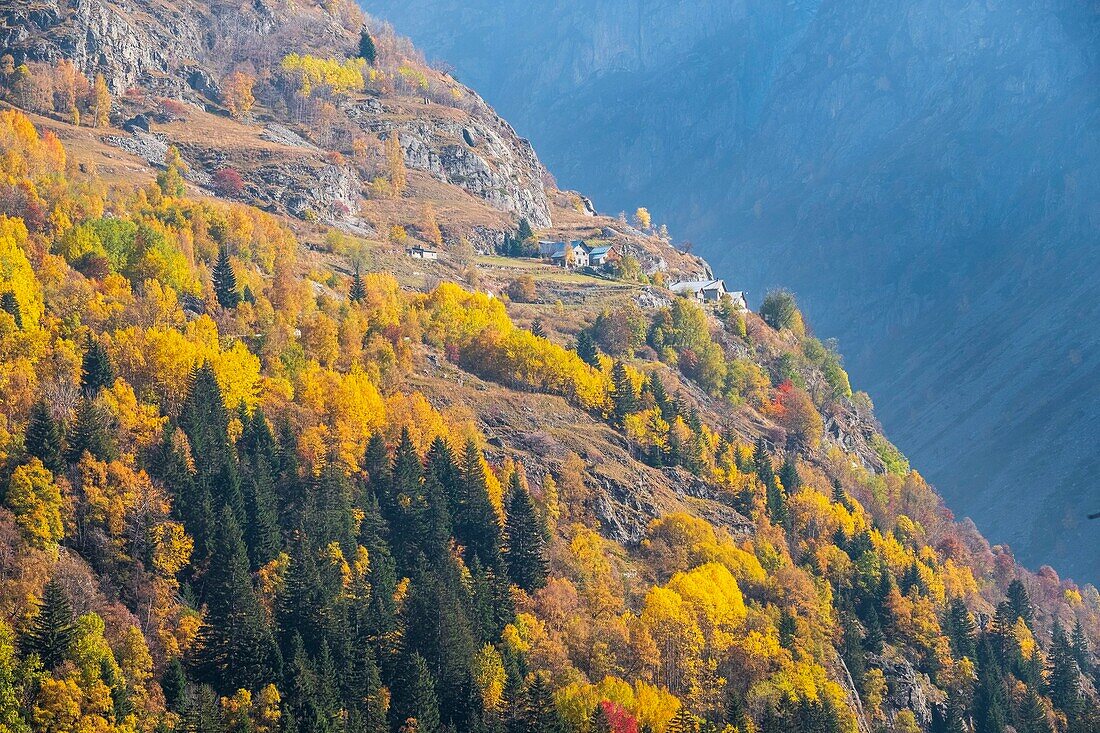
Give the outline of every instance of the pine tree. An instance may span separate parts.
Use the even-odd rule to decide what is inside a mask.
[[[545,549],[544,529],[536,513],[534,505],[528,492],[520,480],[518,471],[514,471],[511,478],[506,517],[506,527],[507,547],[505,556],[509,577],[513,583],[528,592],[533,592],[546,584],[548,565]]]
[[[419,653],[413,653],[407,661],[400,691],[394,702],[395,727],[405,726],[410,719],[415,720],[417,733],[437,733],[440,729],[440,713],[438,700],[435,690],[435,681],[424,658]]]
[[[115,374],[106,350],[102,345],[92,339],[89,335],[82,360],[81,381],[82,390],[86,396],[93,397],[102,389],[112,386],[115,380]]]
[[[298,531],[291,542],[289,562],[281,591],[278,595],[275,614],[280,637],[287,645],[297,638],[302,640],[308,650],[317,651],[324,637],[326,606],[321,584],[321,578],[313,548],[303,532]],[[285,646],[284,652],[292,652],[291,647]]]
[[[86,451],[99,460],[108,461],[113,460],[117,454],[117,448],[108,426],[108,420],[101,408],[85,396],[78,404],[74,424],[68,435],[68,458],[72,461],[78,461]]]
[[[254,590],[249,570],[249,562],[242,534],[233,511],[227,504],[220,513],[213,539],[210,565],[205,578],[206,615],[198,636],[194,665],[199,680],[210,684],[221,694],[230,694],[238,689],[255,689],[273,680],[277,661],[275,645],[266,624],[265,615]]]
[[[534,232],[527,218],[524,217],[519,220],[517,234],[517,239],[522,243],[534,237]]]
[[[365,299],[366,295],[365,285],[361,276],[360,265],[356,264],[352,282],[349,291],[349,299],[353,302],[357,303],[361,302]],[[369,34],[365,37],[369,39]]]
[[[590,332],[586,329],[577,334],[575,350],[579,357],[586,363],[593,367],[598,368],[600,367],[599,353],[594,340]]]
[[[539,672],[533,675],[526,691],[526,704],[521,718],[525,731],[529,731],[541,733],[566,733],[567,727],[561,717],[554,699],[553,689],[547,673]]]
[[[202,685],[190,691],[185,702],[180,724],[182,730],[186,733],[228,733],[226,722],[219,701],[218,695],[210,685]]]
[[[660,411],[663,419],[667,421],[674,419],[675,415],[675,407],[667,392],[662,380],[655,374],[651,374],[647,381],[647,388],[653,399],[653,403]]]
[[[682,705],[666,727],[666,733],[698,733],[699,728],[697,719],[687,710],[686,706]]]
[[[950,603],[944,625],[944,630],[950,640],[953,654],[957,658],[967,657],[974,661],[976,654],[976,626],[973,618],[963,601],[956,597]]]
[[[391,547],[399,569],[406,573],[415,563],[420,546],[427,536],[425,517],[426,503],[424,499],[423,468],[407,427],[402,432],[393,460],[390,472],[390,488],[383,506],[391,531],[390,535]]]
[[[1014,579],[1008,587],[1006,594],[1006,599],[1009,609],[1013,613],[1011,620],[1014,622],[1016,618],[1022,618],[1030,627],[1033,619],[1033,608],[1028,594],[1022,582],[1018,579]]]
[[[73,624],[73,610],[68,595],[60,583],[52,579],[45,584],[42,599],[34,619],[22,640],[22,645],[25,653],[36,653],[46,670],[52,671],[64,661],[75,637],[76,630]]]
[[[39,458],[45,467],[55,475],[60,475],[66,467],[63,460],[61,431],[58,422],[54,420],[47,405],[40,400],[34,404],[31,409],[28,425],[24,435],[24,446],[28,456]]]
[[[364,27],[361,31],[359,43],[359,57],[365,60],[368,65],[375,66],[377,53],[375,44],[371,35],[368,30]]]
[[[1054,730],[1047,716],[1047,712],[1039,696],[1034,689],[1029,689],[1020,711],[1017,722],[1017,727],[1020,733],[1054,733]]]
[[[15,323],[17,329],[23,330],[23,320],[19,303],[12,291],[5,291],[0,297],[0,309],[11,315]]]
[[[468,561],[476,556],[484,567],[492,569],[501,568],[501,530],[495,509],[489,497],[487,480],[481,454],[474,441],[470,440],[466,444],[461,471],[461,487],[459,504],[453,518],[456,540],[465,547]]]
[[[247,521],[245,531],[245,538],[253,568],[257,570],[275,557],[279,552],[281,543],[275,469],[278,458],[274,438],[261,410],[256,410],[250,418],[243,410],[241,420],[245,427],[238,445],[244,476],[242,483]]]
[[[801,481],[796,464],[792,454],[788,454],[785,458],[779,472],[778,477],[783,487],[788,494],[795,492],[801,487]]]
[[[1048,656],[1047,688],[1051,699],[1056,708],[1066,713],[1068,718],[1073,719],[1079,711],[1081,703],[1080,672],[1070,643],[1060,623],[1056,619],[1052,632],[1052,640]]]
[[[626,416],[637,410],[637,396],[634,384],[621,361],[616,361],[613,366],[611,377],[612,385],[613,416],[616,423],[622,425]]]
[[[589,733],[612,733],[612,727],[603,702],[599,702],[596,706],[589,720],[588,729]]]
[[[1088,640],[1085,634],[1079,618],[1075,624],[1072,636],[1072,645],[1074,657],[1077,662],[1080,669],[1086,672],[1090,669],[1090,653]]]
[[[228,309],[235,309],[240,302],[240,295],[236,278],[230,260],[228,248],[224,245],[220,248],[218,258],[212,271],[212,279],[217,300],[222,307]]]
[[[531,329],[532,334],[540,338],[546,338],[546,333],[541,319],[535,319],[532,324]]]
[[[283,676],[284,704],[284,731],[299,731],[303,733],[327,733],[330,729],[326,724],[325,717],[320,705],[320,687],[317,674],[300,635],[294,635],[289,646],[288,662],[285,666]]]

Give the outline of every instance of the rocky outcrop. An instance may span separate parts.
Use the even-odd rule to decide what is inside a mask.
[[[941,713],[946,701],[946,696],[943,691],[933,685],[927,675],[917,671],[911,662],[888,648],[882,657],[872,660],[872,664],[882,670],[888,684],[888,691],[882,707],[888,720],[892,725],[898,713],[904,710],[910,710],[923,730],[930,730],[933,721],[934,709],[939,708]]]
[[[396,132],[401,142],[406,164],[413,169],[428,172],[440,180],[460,187],[498,209],[526,218],[535,227],[548,227],[552,224],[549,203],[543,181],[545,172],[529,141],[519,137],[512,128],[469,89],[464,92],[474,100],[470,117],[461,121],[443,116],[420,117],[396,124],[385,113],[390,111],[381,101],[370,98],[345,104],[342,109],[364,129],[384,137]]]

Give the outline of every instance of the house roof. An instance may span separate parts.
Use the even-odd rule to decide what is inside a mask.
[[[709,280],[685,281],[674,283],[668,288],[676,293],[693,292],[712,290],[725,289],[724,281],[720,279],[713,279]]]
[[[589,251],[590,256],[597,256],[607,254],[613,248],[609,245],[605,245],[592,248]]]

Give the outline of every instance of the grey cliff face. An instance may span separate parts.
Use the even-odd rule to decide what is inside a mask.
[[[367,10],[392,21],[430,54],[445,59],[531,138],[563,184],[590,192],[605,212],[645,205],[679,237],[691,239],[727,281],[758,296],[777,285],[795,289],[820,335],[839,337],[855,385],[870,392],[888,432],[960,515],[971,515],[995,542],[1008,542],[1028,565],[1051,563],[1084,581],[1100,579],[1097,554],[1079,551],[1100,541],[1100,528],[1082,520],[1098,503],[1087,478],[1100,470],[1100,335],[1091,327],[1100,299],[1100,5],[1062,0],[907,0],[895,3],[837,0],[642,3],[635,0],[556,0],[548,3],[363,0]]]
[[[145,0],[64,0],[42,3],[31,0],[14,0],[0,8],[0,53],[12,53],[16,63],[70,59],[88,76],[102,73],[116,95],[138,86],[157,95],[200,103],[219,102],[219,79],[232,68],[236,55],[259,43],[278,49],[291,47],[282,39],[287,34],[311,39],[328,55],[334,47],[353,52],[358,35],[333,22],[314,28],[290,28],[306,21],[264,0],[242,5],[215,2],[208,11],[194,12],[187,2],[154,5]],[[551,225],[543,168],[532,147],[472,91],[466,89],[469,117],[462,123],[443,115],[412,119],[398,130],[409,166],[459,186],[493,207],[542,227]],[[353,225],[345,211],[354,210],[362,185],[352,169],[298,159],[319,151],[287,129],[268,129],[266,137],[302,151],[290,161],[265,160],[264,151],[253,151],[261,164],[239,166],[252,180],[247,192],[254,202],[301,216],[311,213],[335,223]],[[193,145],[183,151],[189,162],[203,165],[191,177],[206,186],[216,168],[233,164],[218,147]],[[380,117],[386,111],[379,100],[370,99],[346,110],[364,130],[385,134],[391,131]],[[154,134],[138,134],[112,141],[158,165],[164,158],[150,158],[168,144]],[[200,25],[198,19],[213,16],[211,23]]]

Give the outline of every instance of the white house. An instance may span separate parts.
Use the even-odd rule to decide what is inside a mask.
[[[716,303],[721,301],[724,297],[729,296],[733,301],[735,306],[742,309],[747,309],[747,302],[743,291],[728,291],[723,280],[718,279],[711,280],[687,281],[674,283],[668,287],[673,292],[679,295],[685,295],[702,302]]]
[[[407,254],[414,259],[431,260],[433,261],[438,260],[438,253],[436,250],[418,245],[417,245],[407,248]]]
[[[576,268],[588,266],[590,264],[589,257],[589,250],[581,240],[574,240],[567,244],[562,243],[560,248],[551,253],[550,258],[551,262],[556,265],[562,267],[572,267]]]

